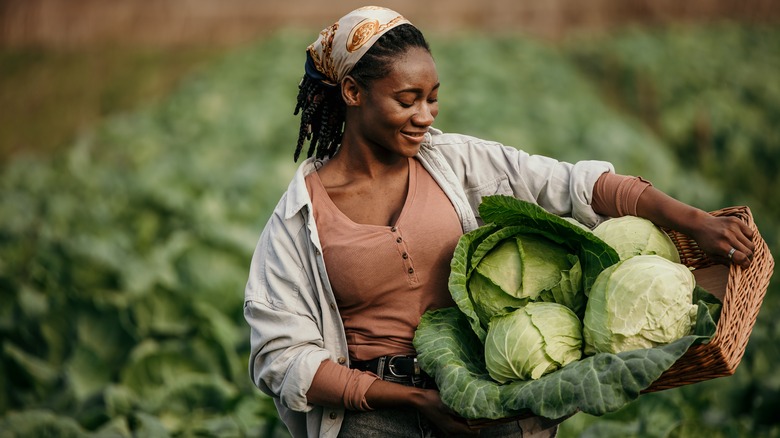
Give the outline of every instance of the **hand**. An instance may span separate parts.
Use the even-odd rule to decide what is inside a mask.
[[[700,248],[714,260],[726,265],[733,263],[745,268],[750,267],[755,249],[752,240],[753,232],[744,222],[733,216],[713,216],[708,214],[703,216],[697,225],[690,233],[692,238],[696,241]]]
[[[460,417],[443,403],[437,390],[433,390],[407,386],[378,379],[371,384],[366,393],[366,401],[374,410],[386,407],[407,406],[412,406],[428,419],[432,424],[442,432],[443,436],[479,436],[479,431],[468,426],[466,420]]]
[[[423,415],[441,431],[443,436],[453,437],[464,436],[479,436],[479,430],[471,428],[463,418],[458,416],[455,412],[444,404],[441,399],[438,391],[432,390],[423,390],[415,406]]]
[[[753,232],[744,222],[733,216],[714,216],[677,200],[667,195],[654,187],[648,187],[639,197],[636,208],[638,216],[647,218],[657,225],[679,231],[693,238],[702,250],[714,260],[727,265],[733,263],[745,268],[749,267],[754,253],[754,246],[752,242]]]

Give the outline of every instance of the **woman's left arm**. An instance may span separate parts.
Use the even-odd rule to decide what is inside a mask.
[[[675,199],[650,185],[639,196],[636,206],[636,214],[653,222],[657,225],[678,231],[687,235],[694,239],[702,250],[714,259],[727,264],[732,262],[746,269],[750,264],[754,253],[753,232],[744,222],[735,217],[729,216],[723,216],[717,217]]]

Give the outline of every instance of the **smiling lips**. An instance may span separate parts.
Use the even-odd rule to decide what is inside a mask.
[[[411,132],[401,131],[401,134],[413,140],[418,142],[423,140],[425,133],[425,131],[419,132]]]

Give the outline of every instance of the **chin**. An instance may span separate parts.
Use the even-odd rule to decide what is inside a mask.
[[[398,150],[399,155],[401,155],[405,157],[413,157],[417,155],[418,154],[422,144],[418,144],[414,146],[407,146],[403,147]]]

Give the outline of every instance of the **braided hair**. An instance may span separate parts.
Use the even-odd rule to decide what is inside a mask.
[[[324,83],[305,74],[300,84],[294,115],[301,115],[298,140],[293,160],[298,160],[304,144],[307,140],[310,142],[306,157],[311,157],[316,150],[316,158],[320,159],[333,156],[337,151],[342,141],[346,109],[346,105],[342,98],[340,85],[336,86]],[[412,48],[422,48],[430,53],[429,45],[420,31],[411,24],[402,24],[383,34],[360,59],[349,73],[361,87],[367,88],[372,81],[386,77],[390,74],[393,61]]]

